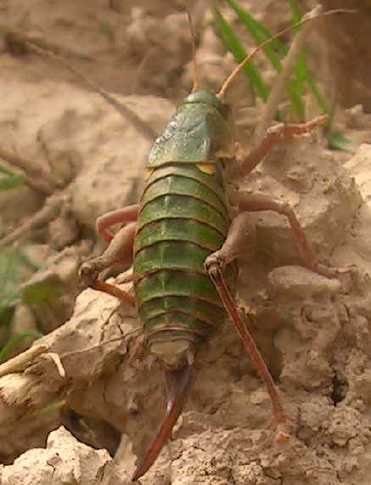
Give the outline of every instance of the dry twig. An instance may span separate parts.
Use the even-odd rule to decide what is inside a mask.
[[[11,165],[23,171],[25,178],[25,183],[31,188],[46,195],[51,195],[56,189],[50,181],[48,172],[38,163],[32,160],[22,158],[0,147],[0,159],[2,159]]]
[[[65,200],[65,195],[61,193],[56,193],[48,198],[44,206],[36,213],[13,231],[1,239],[0,240],[0,248],[11,244],[33,230],[39,227],[44,226],[56,218]]]
[[[8,26],[0,25],[0,30],[5,36],[5,40],[10,51],[18,53],[23,53],[27,52],[29,44],[35,45],[41,49],[47,50],[57,55],[60,55],[85,61],[94,61],[91,57],[83,53],[77,52],[76,51],[46,40],[25,34],[9,28]]]
[[[100,95],[109,104],[126,120],[128,120],[141,134],[143,136],[152,142],[157,137],[157,133],[134,112],[134,111],[118,102],[113,96],[104,90],[90,79],[70,65],[61,55],[54,52],[50,49],[46,47],[41,47],[37,45],[30,39],[24,38],[25,43],[29,49],[39,55],[52,59],[60,64],[78,78],[93,91]]]

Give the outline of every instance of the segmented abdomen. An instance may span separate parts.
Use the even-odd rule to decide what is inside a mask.
[[[195,341],[201,340],[210,334],[212,330],[223,322],[225,314],[217,293],[203,266],[207,256],[221,247],[228,231],[229,220],[222,177],[222,168],[219,161],[206,164],[174,163],[153,169],[143,194],[138,222],[138,229],[134,245],[134,272],[136,276],[135,289],[140,317],[144,325],[148,341],[165,341],[183,338]]]

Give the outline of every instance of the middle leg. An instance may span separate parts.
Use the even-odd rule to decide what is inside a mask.
[[[324,265],[320,263],[306,236],[303,228],[296,216],[294,211],[287,203],[275,200],[265,195],[240,192],[238,198],[239,210],[248,212],[263,211],[273,211],[286,217],[290,226],[298,252],[302,260],[305,267],[326,277],[331,278],[337,277],[339,274],[350,271],[350,268],[337,268]]]
[[[102,255],[93,258],[83,263],[80,269],[80,277],[86,286],[102,291],[114,296],[127,303],[134,305],[134,298],[132,295],[118,287],[105,282],[99,279],[99,274],[104,270],[118,263],[127,268],[132,264],[133,254],[133,246],[136,229],[136,222],[138,211],[138,205],[133,205],[117,211],[113,211],[98,218],[96,225],[97,231],[103,238],[110,243]],[[109,231],[109,227],[118,223],[127,223],[114,235]],[[125,280],[127,282],[133,280],[133,275]]]

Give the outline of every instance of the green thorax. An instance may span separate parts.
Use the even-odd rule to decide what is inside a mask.
[[[156,167],[173,162],[195,163],[214,160],[220,158],[227,158],[233,156],[233,137],[225,110],[226,108],[213,93],[206,91],[198,91],[189,95],[178,107],[177,111],[168,124],[164,132],[155,142],[149,156],[147,167]]]

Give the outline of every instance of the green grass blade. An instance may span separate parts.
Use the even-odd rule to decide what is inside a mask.
[[[0,176],[0,191],[4,191],[16,188],[24,184],[25,178],[23,175],[13,174],[5,176]]]
[[[30,284],[23,288],[21,293],[22,297],[22,301],[29,305],[36,304],[40,304],[44,302],[50,302],[54,301],[58,298],[63,295],[63,285],[58,277],[52,278],[51,277],[44,281],[35,282]]]
[[[22,259],[19,252],[13,249],[5,249],[0,252],[0,314],[8,308],[15,305],[20,299],[20,293],[19,286],[21,282],[21,275]]]
[[[18,249],[9,248],[0,250],[0,326],[8,326],[13,315],[15,305],[22,300],[21,284],[25,273],[35,269],[22,251]]]
[[[299,4],[295,1],[297,0],[287,0],[292,14],[293,23],[296,24],[302,19],[302,13]]]
[[[0,327],[7,329],[9,328],[15,311],[15,306],[1,306],[0,309]]]
[[[314,97],[322,113],[329,114],[329,108],[316,82],[310,73],[303,53],[299,59],[295,69],[295,77],[288,88],[291,101],[295,113],[300,117],[304,117],[305,110],[305,106],[302,100],[302,97],[305,91],[304,86],[306,84]],[[256,21],[252,15],[244,9],[234,0],[225,0],[228,5],[233,9],[243,24],[244,24],[256,43],[259,44],[272,37],[273,33],[260,22]],[[281,60],[288,52],[288,47],[279,39],[275,39],[270,43],[266,45],[263,49],[267,57],[270,61],[272,65],[278,72],[282,69]],[[292,13],[293,23],[297,23],[301,20],[302,16],[298,3],[294,0],[287,0]]]
[[[248,11],[244,9],[234,0],[225,0],[228,5],[233,9],[238,17],[245,26],[257,45],[258,45],[271,38],[272,34],[263,24],[255,19]],[[278,39],[273,39],[269,44],[265,45],[262,49],[274,67],[278,71],[282,70],[281,60],[286,54],[288,50],[287,46],[281,41]]]
[[[322,113],[329,115],[331,120],[331,108],[319,88],[317,83],[311,74],[304,53],[301,54],[295,67],[294,75],[287,88],[293,110],[300,119],[305,119],[305,105],[302,99],[305,93],[306,87],[310,91]],[[258,21],[246,10],[240,6],[237,0],[224,0],[235,13],[252,37],[257,45],[271,38],[273,34],[265,25]],[[237,35],[215,6],[214,13],[215,22],[226,48],[232,52],[237,62],[241,62],[247,54]],[[267,58],[278,73],[282,70],[282,60],[289,51],[288,46],[279,39],[274,39],[262,48]],[[251,72],[251,63],[245,71],[253,87],[261,98],[266,101],[270,89],[265,84],[259,72],[255,69]],[[330,132],[328,136],[329,146],[334,149],[353,151],[352,142],[339,132]],[[288,4],[291,11],[293,24],[297,24],[303,17],[299,4],[296,0],[288,0]],[[298,31],[302,26],[296,26],[293,30]],[[264,86],[262,94],[258,86]]]
[[[215,23],[217,28],[227,49],[231,51],[237,62],[241,62],[245,58],[247,54],[242,44],[233,30],[230,25],[222,15],[218,8],[214,6],[213,10]],[[259,72],[250,62],[244,67],[244,71],[248,77],[251,85],[259,97],[265,101],[266,101],[269,95],[269,89]]]
[[[17,174],[13,172],[4,166],[0,164],[0,191],[3,191],[12,189],[17,187],[23,184],[25,179],[24,175]]]
[[[37,339],[43,336],[41,333],[36,331],[26,331],[11,338],[0,351],[0,364],[4,362],[9,359],[9,358],[16,350],[18,348],[23,344],[29,339]]]
[[[316,82],[309,73],[306,78],[306,82],[320,109],[324,114],[329,114],[330,112],[330,108],[320,90]],[[305,68],[308,69],[306,63],[305,64]]]
[[[13,175],[13,171],[12,173],[10,170],[5,167],[1,165],[0,166],[0,174],[9,175]]]
[[[345,136],[340,132],[334,131],[335,132],[331,132],[327,135],[328,145],[329,143],[329,148],[336,150],[346,151],[350,153],[354,153],[355,152],[355,148],[353,143],[350,139]]]
[[[225,0],[228,5],[232,8],[252,37],[257,45],[258,45],[271,38],[273,34],[260,22],[255,19],[248,11],[244,9],[234,0]],[[288,48],[283,42],[278,39],[274,39],[262,48],[263,51],[270,62],[277,72],[281,72],[282,68],[281,59],[288,53]],[[287,89],[291,102],[292,107],[297,116],[301,119],[305,119],[305,105],[302,99],[303,90],[296,80],[290,82]]]
[[[60,413],[65,406],[67,402],[63,399],[61,399],[56,401],[52,402],[44,407],[43,408],[34,410],[31,414],[31,416],[37,417],[42,416],[54,415],[55,414]]]
[[[296,68],[296,78],[302,82],[304,86],[305,82],[315,99],[322,113],[329,114],[330,109],[316,82],[313,78],[310,73],[305,59],[305,55],[302,54],[299,59]],[[300,6],[296,0],[287,0],[292,14],[292,20],[294,25],[301,21],[303,15],[301,11]],[[299,25],[298,29],[302,28]]]
[[[99,29],[102,34],[112,43],[116,42],[115,41],[115,36],[113,28],[110,22],[106,20],[102,19],[99,25]]]

